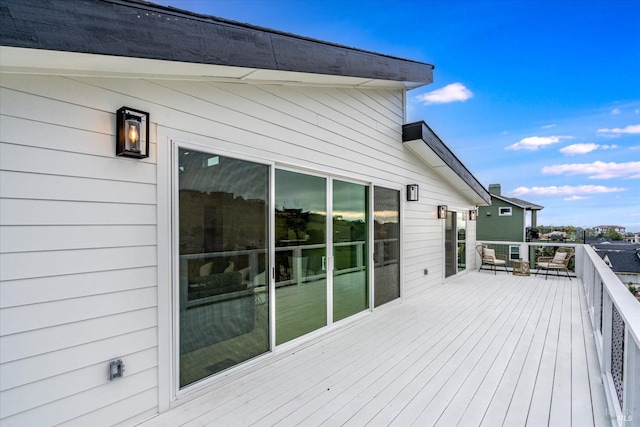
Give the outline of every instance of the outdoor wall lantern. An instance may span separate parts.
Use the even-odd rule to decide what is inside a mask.
[[[477,210],[470,210],[469,213],[469,220],[471,221],[475,221],[477,218]]]
[[[116,113],[116,122],[117,126],[116,135],[116,155],[119,156],[137,158],[145,158],[149,156],[149,113],[122,106]]]
[[[445,219],[446,217],[446,213],[448,208],[447,205],[439,205],[437,211],[437,215],[439,219]]]
[[[416,184],[410,184],[408,185],[407,186],[407,201],[418,201],[419,199],[419,186]]]

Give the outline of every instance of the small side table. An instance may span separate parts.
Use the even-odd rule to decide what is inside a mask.
[[[514,261],[513,270],[513,275],[524,276],[530,276],[530,265],[529,261],[524,260],[520,259],[521,260],[516,260]]]

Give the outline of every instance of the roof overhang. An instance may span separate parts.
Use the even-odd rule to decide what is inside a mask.
[[[423,121],[403,125],[403,144],[440,175],[458,191],[478,206],[488,206],[491,202],[491,195],[477,180],[451,151]]]
[[[0,0],[3,12],[0,16],[0,43],[3,47],[0,64],[5,72],[22,72],[35,69],[66,74],[92,75],[109,73],[115,76],[157,76],[161,78],[183,78],[271,83],[370,87],[413,88],[433,83],[433,65],[347,47],[217,18],[134,0],[90,0],[79,2],[64,0],[37,2],[22,0]],[[37,52],[28,56],[27,51]]]
[[[499,195],[490,192],[491,197],[498,199],[510,204],[528,211],[541,210],[545,207],[538,205],[519,199],[510,198]]]

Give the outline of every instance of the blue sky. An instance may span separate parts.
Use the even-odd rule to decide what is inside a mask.
[[[600,225],[621,225],[632,231],[640,231],[640,0],[540,0],[536,1],[430,0],[415,1],[349,0],[302,1],[298,0],[155,0],[160,4],[270,28],[353,47],[434,64],[434,84],[408,92],[408,123],[424,119],[483,185],[499,183],[505,196],[516,197],[544,206],[538,217],[538,225],[594,227]]]

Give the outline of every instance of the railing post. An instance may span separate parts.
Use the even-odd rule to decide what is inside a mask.
[[[628,329],[627,330],[625,340],[625,351],[624,358],[625,362],[624,367],[624,404],[622,410],[623,426],[640,426],[640,350]]]

